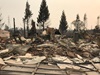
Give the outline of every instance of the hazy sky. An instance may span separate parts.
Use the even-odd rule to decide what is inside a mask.
[[[88,28],[91,28],[92,27],[93,29],[97,22],[97,16],[100,16],[100,0],[46,0],[49,10],[50,14],[50,20],[51,24],[50,22],[51,25],[49,26],[53,27],[58,28],[61,15],[63,10],[65,11],[67,22],[68,20],[68,25],[71,26],[71,22],[76,19],[76,15],[78,14],[80,15],[80,19],[83,20],[83,17],[85,13],[87,14]],[[8,23],[8,15],[10,19],[10,23],[12,27],[13,24],[13,18],[16,18],[16,26],[18,26],[22,27],[23,25],[22,19],[24,16],[25,9],[26,3],[27,0],[0,0],[0,8],[1,8],[0,12],[2,13],[3,20],[7,25]],[[32,11],[33,15],[32,17],[35,22],[37,22],[37,18],[39,10],[40,5],[42,0],[28,0],[28,1],[30,5],[30,10]]]

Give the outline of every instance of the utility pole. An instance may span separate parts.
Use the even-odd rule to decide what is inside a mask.
[[[86,29],[87,27],[87,16],[88,15],[84,14],[84,22]]]
[[[99,21],[100,17],[98,15],[97,20],[97,24],[99,27],[100,29]]]
[[[91,24],[91,31],[93,29]]]
[[[24,37],[26,37],[25,25],[25,18],[23,18],[24,30]]]
[[[15,18],[13,18],[13,19],[14,31],[13,36],[16,42],[17,42],[16,36],[15,27]]]
[[[8,15],[8,27],[11,28],[10,21],[10,17]]]
[[[14,30],[14,35],[15,33],[15,18],[13,18]]]

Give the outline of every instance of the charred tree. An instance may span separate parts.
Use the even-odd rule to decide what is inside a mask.
[[[35,23],[32,19],[31,24],[32,26],[30,32],[29,31],[29,36],[32,37],[36,36],[36,28]]]

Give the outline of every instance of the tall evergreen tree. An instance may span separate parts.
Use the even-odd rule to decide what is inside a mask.
[[[30,10],[30,6],[27,0],[26,4],[25,15],[24,17],[26,22],[27,20],[27,35],[29,31],[29,23],[28,25],[30,17],[32,16],[32,12]]]
[[[59,27],[59,30],[61,34],[63,34],[68,30],[66,30],[68,27],[65,14],[63,10],[62,14]]]
[[[41,7],[40,5],[40,10],[37,20],[37,22],[43,24],[41,26],[43,27],[43,31],[45,26],[44,25],[44,24],[48,19],[50,14],[48,8],[48,7],[45,0],[42,0]]]

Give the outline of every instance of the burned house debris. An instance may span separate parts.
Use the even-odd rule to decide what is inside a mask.
[[[27,0],[26,4],[25,15],[23,19],[23,25],[24,27],[21,32],[21,30],[16,29],[17,26],[15,22],[15,18],[13,18],[13,29],[8,31],[0,29],[0,75],[100,75],[100,30],[99,23],[97,24],[93,30],[88,30],[86,27],[87,17],[85,13],[83,21],[80,19],[79,14],[77,14],[76,19],[71,23],[74,27],[74,29],[72,30],[68,30],[68,26],[69,26],[66,20],[66,17],[64,11],[62,13],[61,20],[59,25],[59,29],[56,29],[47,25],[46,26],[46,22],[49,18],[50,14],[45,0],[43,0],[41,4],[40,11],[37,20],[38,24],[32,19],[31,19],[32,13],[30,10],[30,6]],[[97,19],[99,22],[99,17]]]
[[[26,38],[19,33],[19,30],[18,33],[15,29],[14,32],[15,33],[12,37],[9,32],[3,31],[3,30],[1,31],[5,32],[5,37],[9,37],[10,35],[10,39],[6,38],[8,40],[1,39],[4,38],[1,33],[2,38],[1,36],[0,40],[4,41],[2,42],[0,42],[0,74],[2,75],[6,74],[9,75],[13,74],[13,75],[17,74],[18,75],[26,75],[24,74],[31,75],[38,75],[36,74],[43,75],[74,75],[72,74],[80,75],[91,75],[91,73],[95,73],[93,74],[98,75],[100,74],[100,35],[95,35],[93,34],[95,33],[94,31],[91,35],[87,30],[81,30],[80,27],[76,27],[77,28],[73,31],[74,33],[73,37],[68,37],[66,32],[66,36],[64,35],[60,35],[56,34],[57,29],[52,28],[48,27],[44,30],[46,31],[40,32],[43,34],[39,34],[38,31],[35,26],[35,23],[32,19],[32,26],[29,32],[29,38]],[[79,18],[77,15],[77,19],[73,22],[76,26],[76,24],[80,23],[80,25],[80,26],[84,24],[83,23],[82,21],[81,24]],[[94,38],[93,40],[94,36],[96,37],[95,40]],[[15,26],[15,21],[14,24]],[[14,37],[16,38],[11,38]],[[78,19],[78,23],[77,22]],[[97,34],[99,34],[98,32]]]
[[[6,74],[8,75],[13,74],[13,75],[17,74],[26,75],[24,74],[31,75],[31,74],[35,75],[39,74],[39,75],[43,74],[42,75],[46,74],[47,75],[74,75],[72,74],[81,75],[91,75],[91,73],[95,73],[93,74],[98,75],[100,74],[100,66],[99,68],[100,60],[100,42],[97,41],[100,41],[99,35],[97,38],[97,40],[88,41],[86,41],[90,39],[84,40],[86,39],[81,39],[77,40],[77,43],[74,42],[73,38],[63,37],[62,39],[62,35],[57,36],[56,34],[55,36],[55,31],[52,31],[55,29],[49,28],[48,27],[46,31],[49,35],[51,40],[47,39],[48,40],[44,40],[43,36],[45,36],[47,35],[39,36],[40,35],[33,37],[33,40],[25,39],[24,37],[20,36],[20,37],[23,42],[23,40],[25,41],[23,44],[17,43],[18,42],[6,44],[5,48],[2,44],[2,43],[0,44],[1,48],[0,53],[0,74],[2,75]],[[33,34],[36,33],[35,31]],[[44,37],[47,38],[49,37]],[[10,40],[11,42],[11,38]],[[53,42],[52,40],[53,38]],[[56,43],[55,41],[56,39]],[[12,41],[13,42],[15,41]]]
[[[2,41],[4,42],[0,42],[0,74],[3,75],[12,75],[10,74],[17,75],[32,75],[72,75],[74,74],[79,75],[91,75],[91,73],[95,73],[93,74],[98,75],[100,74],[100,35],[94,35],[94,31],[92,34],[89,34],[87,30],[82,30],[85,32],[83,33],[79,26],[78,30],[77,28],[73,31],[74,33],[73,37],[68,37],[66,33],[66,35],[57,35],[56,33],[57,29],[52,28],[48,27],[44,30],[46,31],[40,32],[43,34],[38,34],[37,30],[35,26],[35,23],[32,19],[32,26],[29,32],[29,38],[26,38],[20,34],[15,30],[14,31],[14,36],[12,36],[11,37],[9,32],[5,33],[8,34],[5,36],[9,37],[10,36],[10,38],[6,40],[2,39]],[[93,34],[96,38],[94,39]],[[0,41],[1,39],[1,38],[5,38],[1,36]],[[79,19],[78,17],[77,15],[77,19]],[[15,26],[15,21],[14,24]],[[11,38],[14,37],[16,38]],[[76,22],[75,20],[74,22]],[[83,25],[83,22],[82,23]]]

